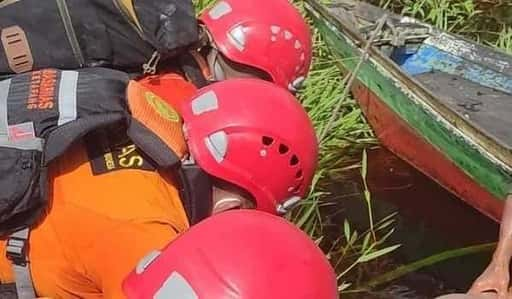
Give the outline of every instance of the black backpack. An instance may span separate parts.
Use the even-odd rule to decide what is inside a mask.
[[[196,42],[198,38],[198,28],[192,0],[24,0],[2,0],[0,4],[0,79],[16,73],[21,73],[51,67],[62,69],[74,69],[88,67],[107,67],[130,72],[147,72],[152,73],[159,60],[171,58],[180,53],[188,46]]]
[[[90,133],[112,127],[123,128],[118,134],[125,134],[152,163],[157,170],[173,171],[180,189],[180,196],[190,223],[197,223],[211,213],[211,181],[209,176],[192,161],[187,159],[185,139],[183,135],[181,118],[177,115],[172,120],[159,110],[166,108],[170,114],[176,111],[155,95],[148,98],[149,91],[136,88],[137,83],[129,80],[128,73],[102,68],[85,68],[76,70],[45,69],[18,75],[0,82],[0,191],[0,237],[8,237],[6,255],[12,262],[16,280],[17,293],[20,298],[31,298],[35,297],[28,266],[29,262],[26,253],[30,227],[39,220],[47,205],[47,166],[60,156],[74,143]]]

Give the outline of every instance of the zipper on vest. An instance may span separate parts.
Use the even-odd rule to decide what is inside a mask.
[[[69,11],[68,7],[65,0],[56,0],[61,18],[63,22],[68,40],[72,48],[73,53],[81,68],[85,66],[85,61],[74,29]]]
[[[144,64],[142,65],[142,69],[144,74],[156,74],[156,68],[160,60],[161,56],[156,49],[156,48],[145,35],[141,28],[136,24],[130,16],[131,15],[125,6],[119,3],[120,0],[112,0],[114,6],[118,9],[122,16],[125,20],[140,37],[141,39],[149,44],[151,49],[154,51],[151,58]]]
[[[123,17],[144,41],[147,41],[142,30],[135,23],[130,16],[130,14],[127,10],[125,6],[119,3],[119,0],[112,0],[112,1]]]
[[[156,50],[152,55],[152,56],[147,63],[143,64],[143,74],[146,75],[152,75],[156,74],[157,67],[160,60],[161,56]]]

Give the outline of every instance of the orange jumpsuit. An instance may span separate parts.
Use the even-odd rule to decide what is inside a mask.
[[[121,289],[121,282],[136,265],[139,260],[152,250],[162,248],[178,234],[188,228],[188,221],[176,188],[170,176],[155,171],[150,166],[129,142],[103,155],[94,155],[90,149],[95,144],[77,144],[50,166],[50,176],[51,180],[49,194],[50,203],[45,215],[38,224],[31,229],[28,253],[32,278],[38,296],[56,298],[124,298]],[[10,263],[5,257],[5,240],[0,240],[0,282],[4,283],[13,282],[13,277]],[[168,87],[176,99],[188,97],[196,91],[194,87],[184,83],[180,77],[176,77],[175,84]]]

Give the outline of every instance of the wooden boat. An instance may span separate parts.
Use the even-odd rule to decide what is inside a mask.
[[[498,221],[501,217],[504,201],[512,185],[512,56],[442,31],[412,18],[396,15],[366,3],[352,0],[333,0],[328,4],[322,4],[321,0],[306,0],[306,10],[313,21],[339,59],[342,70],[356,74],[356,80],[351,88],[364,113],[383,145],[481,212]],[[372,45],[365,46],[370,40]],[[357,68],[359,61],[364,62]]]

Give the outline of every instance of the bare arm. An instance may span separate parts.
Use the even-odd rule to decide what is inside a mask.
[[[496,250],[492,259],[496,262],[506,264],[508,268],[508,265],[512,257],[512,194],[509,194],[505,203],[505,206],[501,224],[499,242]]]
[[[507,196],[507,197],[502,218],[499,240],[497,247],[494,253],[493,258],[490,264],[484,272],[474,283],[469,293],[472,294],[479,294],[485,292],[496,292],[499,299],[505,299],[512,298],[512,294],[509,294],[508,287],[509,287],[510,279],[509,267],[512,256],[512,193]]]

